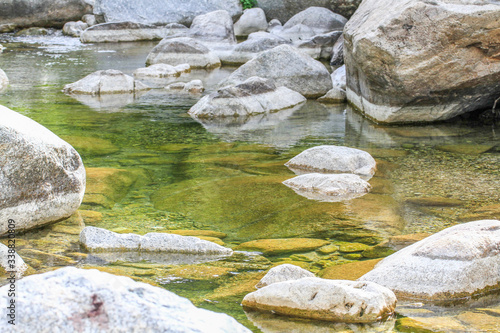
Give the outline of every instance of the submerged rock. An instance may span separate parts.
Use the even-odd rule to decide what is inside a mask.
[[[66,85],[63,90],[65,93],[74,94],[83,94],[94,95],[107,94],[130,93],[137,91],[146,90],[150,88],[140,82],[135,80],[130,76],[123,73],[117,70],[101,70],[88,75],[82,79],[74,83]]]
[[[265,31],[268,27],[266,16],[264,12],[261,8],[252,8],[244,10],[243,15],[239,19],[234,25],[234,32],[236,36],[247,36],[255,32],[261,31]]]
[[[0,105],[0,157],[0,222],[0,235],[5,235],[9,230],[8,224],[10,219],[14,220],[16,232],[30,229],[71,216],[79,207],[85,191],[85,171],[81,158],[75,149],[46,128],[32,120]]]
[[[9,80],[5,72],[1,69],[0,70],[0,92],[6,88],[7,88],[9,84]],[[1,52],[1,47],[0,50]]]
[[[189,0],[141,0],[137,1],[127,0],[96,0],[94,7],[94,14],[103,16],[106,22],[114,22],[129,21],[147,24],[159,24],[178,23],[190,25],[195,17],[200,15],[219,10],[226,10],[233,19],[239,17],[242,12],[242,7],[239,0],[213,0],[209,1]]]
[[[498,96],[500,73],[499,51],[498,40],[497,32],[500,27],[500,10],[496,4],[480,1],[466,1],[442,0],[434,2],[387,0],[371,0],[363,2],[344,28],[344,55],[347,68],[347,99],[369,117],[379,122],[420,122],[445,120],[470,111],[491,107]]]
[[[363,276],[359,280],[379,283],[391,289],[399,296],[414,299],[443,302],[452,302],[468,297],[480,295],[500,290],[500,256],[498,255],[500,246],[500,220],[481,220],[453,226],[424,239],[395,253],[381,261],[374,269]]]
[[[88,28],[88,24],[85,23],[81,21],[76,21],[78,22],[67,22],[63,27],[63,34],[74,37],[80,37],[80,36],[84,30]]]
[[[284,87],[276,87],[272,81],[256,77],[251,77],[242,83],[234,86],[224,88],[204,97],[191,108],[188,113],[193,116],[200,118],[229,117],[248,116],[255,114],[275,112],[281,110],[293,107],[306,101],[305,97],[296,92]]]
[[[262,239],[246,242],[239,245],[234,249],[241,250],[258,251],[268,255],[274,255],[283,253],[296,252],[303,252],[313,250],[330,243],[324,240],[319,239],[305,238],[290,238],[288,239]]]
[[[208,69],[220,67],[221,63],[219,58],[206,47],[195,40],[191,38],[183,37],[178,38],[164,39],[149,53],[146,61],[146,65],[151,65],[161,63],[173,65],[178,65],[188,63],[193,68],[203,68]]]
[[[95,25],[85,30],[80,37],[81,42],[86,43],[117,42],[145,41],[150,40],[160,40],[168,36],[187,31],[188,28],[182,25],[176,24],[170,24],[166,26],[162,26],[138,23],[134,22],[113,22]]]
[[[219,254],[228,255],[232,254],[232,250],[221,246],[211,242],[194,237],[163,233],[149,233],[143,236],[132,234],[118,234],[105,229],[88,226],[81,231],[80,238],[80,242],[84,247],[90,251],[101,252],[135,251],[156,252],[163,252],[189,254]]]
[[[327,202],[336,202],[350,200],[362,196],[367,193],[368,193],[371,187],[369,183],[358,176],[354,174],[327,174],[311,173],[298,176],[294,178],[284,181],[283,184],[293,189],[296,193],[309,199]]]
[[[375,173],[376,167],[376,162],[370,154],[364,151],[352,148],[338,146],[324,145],[311,148],[304,151],[290,160],[285,165],[297,173],[301,174],[313,172],[334,173],[351,173],[370,178]]]
[[[283,264],[278,266],[271,268],[263,278],[259,282],[256,286],[256,288],[260,288],[265,287],[272,284],[285,281],[296,280],[307,277],[314,277],[314,274],[300,267],[294,265],[288,264]]]
[[[34,332],[53,331],[56,326],[60,331],[69,332],[79,331],[106,332],[111,329],[115,332],[129,332],[147,329],[156,332],[164,332],[175,331],[192,333],[205,331],[207,327],[218,332],[241,333],[250,331],[227,315],[196,308],[191,302],[164,289],[134,281],[130,278],[97,271],[65,267],[52,272],[30,276],[18,281],[16,287],[24,291],[16,297],[16,329],[4,328],[4,332],[29,333]],[[1,294],[0,298],[3,303],[8,303],[8,285],[0,288]],[[49,304],[54,311],[46,311]]]
[[[310,277],[291,281],[278,282],[262,288],[245,296],[242,302],[242,306],[289,316],[340,322],[365,323],[381,320],[393,314],[396,306],[396,297],[392,291],[375,283],[343,280],[330,280]]]
[[[327,93],[332,87],[332,82],[329,74],[325,66],[308,55],[290,45],[280,45],[270,50],[264,51],[240,67],[235,71],[225,80],[220,85],[221,87],[240,84],[253,76],[257,76],[269,79],[273,79],[278,86],[283,86],[295,91],[308,98],[319,97]]]

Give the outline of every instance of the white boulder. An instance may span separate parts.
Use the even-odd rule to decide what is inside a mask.
[[[109,94],[132,93],[136,91],[146,90],[150,88],[138,81],[134,80],[134,78],[117,70],[101,70],[88,75],[82,79],[74,83],[66,85],[63,90],[65,93],[74,94],[83,94],[94,95]]]
[[[242,15],[239,19],[234,25],[234,32],[236,36],[247,36],[255,32],[261,31],[265,31],[268,27],[266,16],[264,12],[261,8],[251,8],[245,10]]]
[[[270,285],[274,283],[293,280],[296,280],[307,277],[315,277],[314,274],[298,266],[293,265],[289,264],[284,264],[271,268],[268,272],[259,282],[255,287],[260,288]]]

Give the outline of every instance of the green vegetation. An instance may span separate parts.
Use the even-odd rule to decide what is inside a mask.
[[[243,7],[243,9],[247,9],[252,8],[257,6],[257,1],[255,0],[240,0],[241,3]]]

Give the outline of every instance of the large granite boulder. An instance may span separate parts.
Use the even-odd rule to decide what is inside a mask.
[[[213,0],[209,1],[189,0],[150,0],[146,1],[128,0],[95,0],[94,9],[94,14],[104,17],[105,22],[114,22],[129,21],[147,24],[159,24],[178,23],[190,25],[196,16],[219,10],[226,10],[234,20],[242,14],[242,7],[239,0]]]
[[[198,39],[203,42],[222,42],[232,44],[236,44],[236,39],[235,37],[232,18],[226,10],[220,10],[201,15],[195,17],[190,27],[189,34],[192,37]]]
[[[344,57],[347,68],[347,99],[369,117],[379,122],[395,123],[402,122],[421,122],[443,120],[471,111],[484,108],[491,108],[500,88],[500,38],[498,32],[500,28],[500,7],[496,4],[483,1],[466,1],[440,0],[436,2],[409,0],[388,0],[381,2],[377,0],[368,0],[363,2],[347,24],[344,31]]]
[[[132,93],[143,90],[150,89],[142,83],[136,80],[132,77],[117,70],[101,70],[88,75],[77,82],[65,85],[63,92],[70,94],[81,94],[94,95],[109,94]]]
[[[267,20],[264,11],[260,8],[251,8],[245,10],[242,15],[239,19],[234,25],[234,32],[236,36],[247,36],[254,32],[265,31],[268,27]]]
[[[291,42],[277,35],[270,33],[261,31],[257,32],[251,33],[245,41],[237,44],[231,52],[222,54],[220,56],[223,63],[228,64],[233,64],[242,65],[255,57],[262,52],[284,44],[289,44]]]
[[[361,2],[361,0],[309,0],[305,1],[289,0],[258,0],[258,7],[262,8],[269,20],[276,19],[282,22],[287,22],[292,17],[298,13],[312,6],[326,8],[347,18],[349,18],[356,10]]]
[[[290,160],[285,165],[297,173],[301,174],[313,172],[332,173],[351,173],[370,178],[375,173],[376,167],[376,163],[372,156],[368,153],[358,149],[339,146],[323,145],[311,148],[304,151]]]
[[[160,40],[169,36],[185,32],[188,28],[180,24],[170,24],[165,26],[161,26],[131,22],[112,22],[110,23],[104,23],[92,26],[81,33],[80,38],[81,42],[86,43],[118,42],[144,41],[149,40]]]
[[[85,14],[92,13],[92,6],[91,1],[85,0],[60,0],[56,1],[50,0],[27,0],[5,1],[0,1],[0,25],[13,25],[17,27],[34,27],[32,26],[56,27],[61,28],[66,22],[79,20]]]
[[[283,184],[293,189],[296,193],[309,199],[325,202],[337,202],[349,200],[362,196],[367,193],[368,193],[371,187],[370,184],[359,176],[354,174],[327,174],[311,173],[298,176],[283,182]]]
[[[16,308],[15,325],[5,324],[1,331],[10,333],[54,332],[56,328],[60,332],[115,332],[119,333],[132,332],[177,332],[194,333],[206,331],[208,326],[213,332],[230,333],[250,333],[249,330],[227,315],[196,308],[190,301],[164,289],[135,281],[128,277],[118,276],[94,270],[88,270],[66,267],[47,273],[26,277],[16,283],[16,288],[22,291],[16,295],[15,302]],[[0,299],[3,305],[9,303],[8,293],[9,285],[0,288]]]
[[[0,70],[0,91],[1,91],[8,87],[9,83],[9,80],[5,72],[1,69]]]
[[[46,128],[32,120],[0,105],[0,235],[6,235],[9,229],[9,220],[14,220],[14,228],[16,232],[30,229],[71,216],[79,207],[85,191],[85,171],[81,158],[75,149]]]
[[[320,97],[328,92],[332,87],[332,82],[329,72],[323,64],[315,60],[308,55],[290,45],[281,45],[263,52],[237,69],[225,80],[219,86],[235,85],[241,83],[254,75],[264,78],[273,79],[278,86],[283,86],[298,92],[304,96],[310,98]]]
[[[296,280],[307,277],[316,277],[313,273],[298,266],[289,264],[283,264],[278,266],[271,268],[255,287],[258,288],[262,288],[275,283],[286,281]]]
[[[396,297],[392,291],[375,283],[343,280],[330,280],[310,277],[296,280],[273,283],[245,296],[242,302],[243,307],[253,308],[265,311],[271,311],[278,314],[294,317],[298,317],[339,322],[364,323],[379,321],[393,314],[396,304]]]
[[[263,79],[259,77],[251,77],[242,83],[237,85],[224,88],[204,97],[191,108],[188,113],[197,118],[233,117],[254,115],[255,114],[275,112],[281,110],[291,108],[306,101],[305,97],[298,93],[285,87],[276,87],[272,80]]]
[[[151,65],[161,63],[169,64],[174,66],[187,63],[193,68],[203,68],[208,69],[220,67],[221,63],[219,57],[212,52],[205,46],[191,38],[185,37],[180,37],[178,38],[164,39],[149,53],[146,61],[146,65]]]
[[[157,252],[195,254],[211,254],[228,255],[232,254],[232,250],[221,246],[212,242],[200,239],[195,237],[164,233],[149,233],[143,236],[135,234],[119,234],[105,229],[89,226],[83,229],[80,234],[80,243],[88,250],[94,252],[107,252],[134,251]]]
[[[313,34],[308,37],[333,31],[342,31],[347,21],[347,19],[341,15],[335,13],[328,9],[320,7],[310,7],[305,10],[295,15],[284,24],[280,35],[284,35],[288,36],[294,40],[299,38],[303,38],[307,36],[307,34]],[[303,31],[304,35],[299,32]]]
[[[453,226],[415,243],[383,259],[373,270],[362,276],[359,280],[376,282],[391,289],[399,296],[413,300],[418,299],[441,302],[451,302],[500,290],[500,220],[481,220]]]

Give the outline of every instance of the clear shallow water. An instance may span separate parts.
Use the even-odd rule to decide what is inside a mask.
[[[255,313],[245,314],[239,304],[265,270],[282,261],[293,262],[317,272],[326,267],[356,260],[359,256],[338,252],[327,255],[312,251],[299,251],[277,255],[253,255],[241,253],[229,258],[202,264],[196,259],[181,261],[177,258],[148,259],[138,262],[107,260],[84,253],[78,243],[78,233],[83,225],[93,225],[121,232],[143,233],[176,229],[210,230],[225,233],[224,244],[231,247],[254,239],[308,237],[326,240],[332,243],[351,242],[373,245],[392,235],[422,232],[436,232],[444,228],[482,215],[476,210],[500,202],[500,143],[498,126],[480,124],[465,119],[425,126],[388,127],[372,124],[345,105],[329,106],[311,101],[301,108],[232,123],[222,122],[199,123],[186,114],[200,96],[167,94],[161,88],[139,95],[108,99],[76,99],[61,93],[63,86],[99,69],[117,69],[129,74],[144,64],[147,54],[156,43],[137,43],[82,45],[75,39],[64,37],[15,39],[3,34],[0,41],[6,48],[0,56],[0,66],[8,75],[12,86],[0,94],[0,103],[37,121],[70,143],[80,152],[88,172],[87,193],[80,212],[70,219],[23,235],[19,244],[19,253],[35,270],[42,271],[65,265],[92,267],[162,286],[190,299],[199,306],[228,313],[255,331],[273,332],[294,330],[298,332],[385,331],[394,330],[394,320],[372,326],[354,326],[286,319]],[[378,161],[378,170],[371,182],[374,190],[364,197],[341,203],[321,203],[302,198],[280,183],[294,176],[283,164],[302,150],[321,144],[343,145],[368,150]],[[401,315],[422,318],[435,318],[431,327],[444,327],[451,322],[471,327],[455,318],[462,310],[403,305],[399,307]],[[208,92],[213,91],[217,83],[234,69],[225,68],[211,72],[195,71],[177,80],[203,79]],[[474,307],[475,313],[491,313],[496,305],[489,305],[488,312],[480,304]],[[410,199],[434,197],[432,203],[416,203]],[[159,87],[167,82],[149,82]]]

